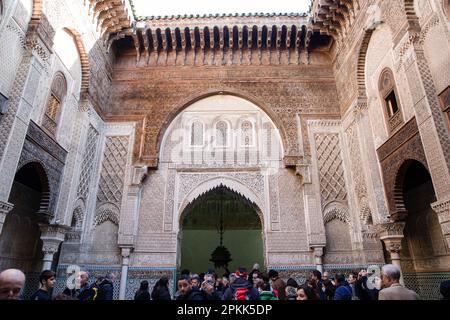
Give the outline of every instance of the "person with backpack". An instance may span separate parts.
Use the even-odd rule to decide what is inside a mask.
[[[94,295],[92,300],[113,300],[113,290],[114,292],[113,282],[116,276],[112,273],[107,273],[105,277],[99,277],[92,287],[94,291]]]
[[[247,279],[248,275],[245,267],[240,267],[235,273],[236,279],[225,292],[223,296],[223,300],[260,300],[259,292]]]
[[[334,298],[334,300],[352,300],[353,293],[352,295],[352,289],[348,283],[345,279],[345,276],[342,274],[336,274],[335,279],[336,288]]]

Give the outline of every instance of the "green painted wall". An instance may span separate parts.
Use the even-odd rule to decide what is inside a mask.
[[[181,249],[181,269],[188,269],[193,273],[198,273],[205,272],[210,268],[214,268],[214,264],[209,261],[212,252],[219,244],[220,239],[216,230],[184,230],[183,235]],[[227,230],[224,235],[223,245],[229,249],[232,260],[229,265],[230,272],[234,271],[239,267],[244,265],[250,273],[253,264],[256,262],[264,269],[264,265],[262,235],[262,230]],[[215,271],[221,276],[224,272],[223,268]]]

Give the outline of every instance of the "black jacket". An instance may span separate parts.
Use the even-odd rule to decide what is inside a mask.
[[[97,296],[95,300],[113,300],[113,292],[114,290],[112,282],[107,279],[103,279],[96,287],[97,287]]]
[[[150,300],[150,292],[149,294],[148,290],[138,290],[135,295],[134,300]]]
[[[51,300],[51,296],[50,295],[47,291],[40,289],[39,289],[31,296],[30,300]]]
[[[151,296],[152,300],[171,300],[171,296],[168,288],[166,287],[155,286],[152,292]]]
[[[64,294],[73,298],[80,300],[92,300],[95,293],[92,288],[88,285],[86,284],[85,286],[79,289],[70,289],[66,287],[62,294]]]
[[[181,295],[177,297],[177,300],[181,300],[181,301],[185,300],[190,301],[200,301],[205,300],[204,294],[198,288],[193,286],[191,290],[187,296],[183,296]]]

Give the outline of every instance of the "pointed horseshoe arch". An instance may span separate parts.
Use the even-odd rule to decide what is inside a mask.
[[[256,194],[246,186],[240,182],[234,179],[229,177],[222,176],[220,177],[216,177],[202,182],[196,186],[186,195],[182,201],[178,211],[178,218],[179,226],[181,226],[187,207],[192,203],[203,195],[215,189],[220,187],[224,187],[234,192],[250,202],[256,207],[256,211],[260,217],[263,230],[264,230],[264,216],[265,210],[262,202]]]

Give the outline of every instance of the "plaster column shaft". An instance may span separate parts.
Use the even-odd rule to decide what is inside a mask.
[[[131,249],[129,248],[122,248],[122,259],[123,257],[122,263],[121,276],[119,292],[119,300],[125,300],[126,294],[126,287],[128,274],[129,262],[129,257]]]

